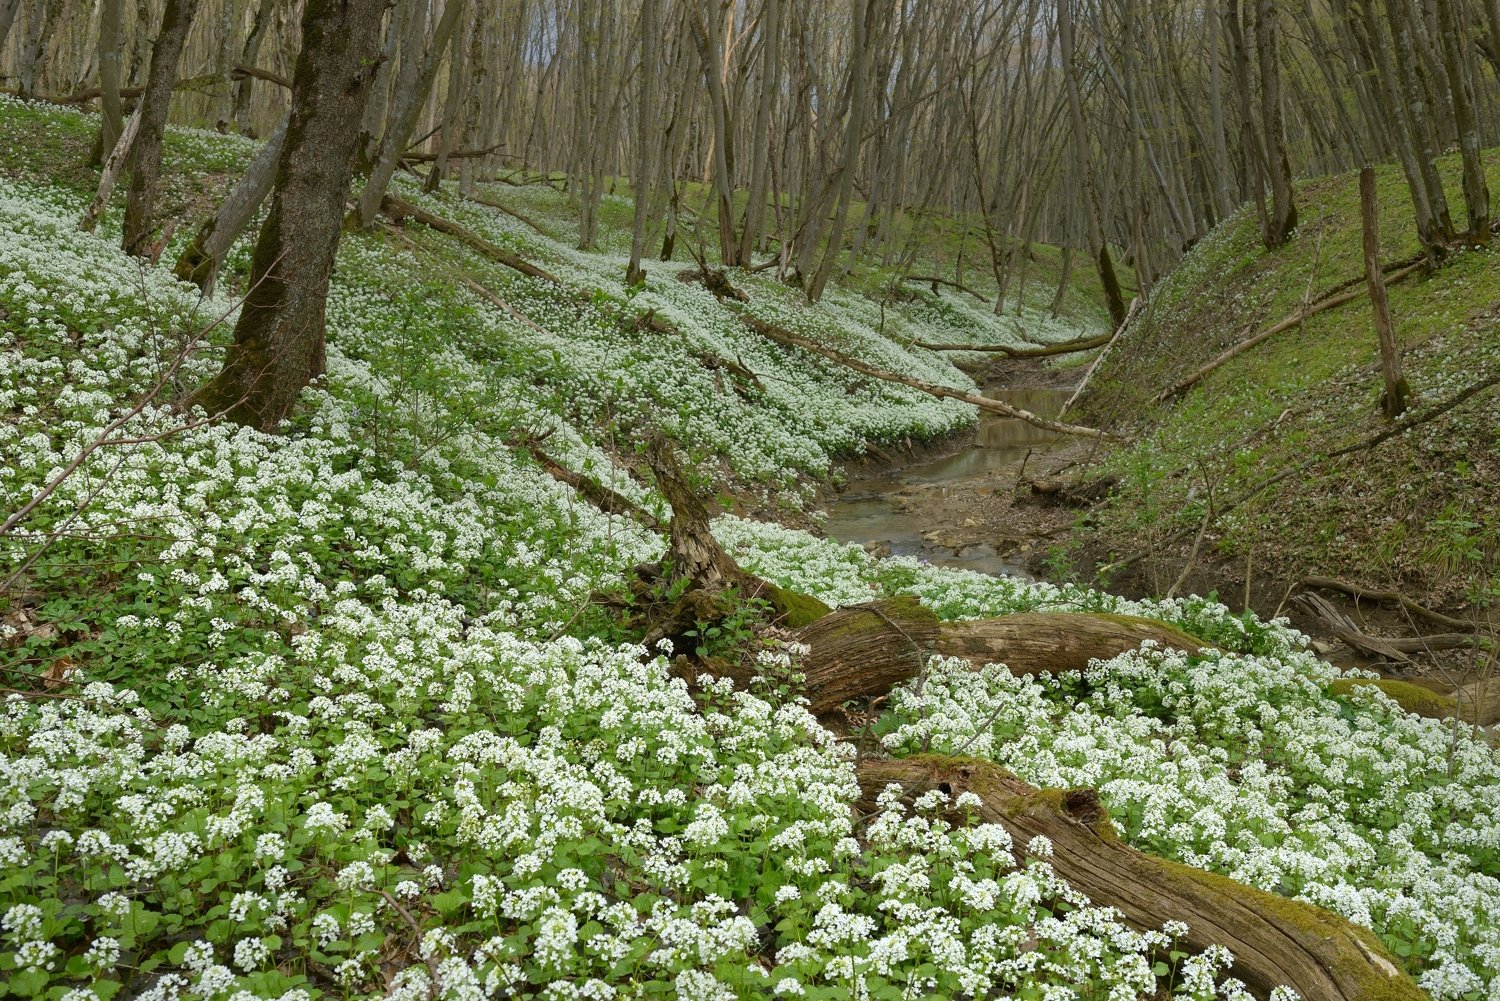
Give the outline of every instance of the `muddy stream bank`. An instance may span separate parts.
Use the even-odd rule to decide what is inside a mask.
[[[1028,578],[1051,541],[1063,534],[1070,523],[1068,513],[1014,503],[1014,488],[1023,470],[1035,475],[1056,462],[1055,452],[1067,443],[1059,436],[1018,420],[983,414],[971,440],[946,453],[885,469],[853,470],[848,487],[824,506],[828,517],[822,528],[830,538],[860,545],[879,555],[913,556],[938,565]],[[1071,393],[1067,388],[1008,388],[999,384],[986,386],[985,395],[1043,416],[1055,416]]]

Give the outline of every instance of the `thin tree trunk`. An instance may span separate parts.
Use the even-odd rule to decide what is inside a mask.
[[[719,6],[715,3],[708,5],[706,24],[697,13],[690,14],[689,21],[699,53],[703,76],[708,92],[712,129],[713,186],[717,200],[717,222],[721,262],[725,267],[738,265],[738,244],[735,238],[730,169],[730,134],[720,58],[722,44],[719,38]]]
[[[256,10],[241,56],[242,65],[253,66],[258,64],[259,54],[279,7],[285,0],[262,0]],[[237,85],[234,101],[234,115],[238,130],[243,135],[254,136],[252,116],[252,101],[255,78],[247,74]]]
[[[102,156],[113,150],[124,127],[124,118],[120,91],[121,83],[121,50],[120,33],[122,0],[101,0],[99,15],[98,63],[101,100],[101,148]],[[3,36],[0,36],[0,47],[3,47]]]
[[[448,169],[449,156],[456,147],[460,125],[463,120],[463,94],[467,69],[465,56],[468,51],[473,33],[477,30],[477,16],[471,13],[465,22],[465,29],[458,43],[453,46],[449,59],[448,78],[437,154],[430,172],[424,184],[424,191],[435,193]]]
[[[101,178],[94,198],[81,217],[77,227],[82,231],[91,232],[96,228],[98,220],[108,203],[114,187],[133,146],[141,120],[142,107],[139,103],[127,121],[119,138],[101,168]]]
[[[372,166],[359,202],[357,219],[361,229],[369,228],[378,213],[381,201],[417,122],[431,88],[444,52],[453,36],[464,0],[447,0],[440,21],[434,31],[430,49],[418,75],[405,92],[397,95],[397,110],[381,142],[377,158]],[[419,54],[413,51],[410,58],[419,59]]]
[[[853,23],[853,44],[850,65],[850,105],[844,140],[844,147],[833,219],[821,261],[807,289],[807,299],[814,303],[821,298],[835,263],[843,253],[843,239],[863,135],[869,84],[869,67],[872,45],[870,30],[875,13],[875,1],[851,0]]]
[[[122,246],[126,252],[138,257],[152,257],[153,220],[161,163],[161,145],[183,45],[199,5],[199,0],[167,0],[160,29],[153,50],[147,85],[140,99],[140,124],[130,157],[131,179],[124,219]]]
[[[651,142],[651,124],[658,112],[655,106],[655,80],[657,73],[658,20],[657,16],[658,0],[640,0],[640,24],[641,44],[639,92],[636,129],[635,192],[631,253],[626,272],[626,286],[636,286],[645,279],[640,260],[644,254],[649,207],[654,188],[655,151]]]
[[[294,74],[292,104],[269,215],[261,231],[253,259],[250,286],[222,371],[197,397],[210,412],[224,412],[232,421],[270,432],[289,414],[302,388],[324,369],[325,306],[364,109],[378,52],[382,5],[358,0],[307,0],[302,21],[303,43]]]
[[[1452,0],[1435,0],[1441,36],[1441,45],[1448,77],[1463,166],[1463,186],[1467,207],[1467,226],[1466,241],[1487,246],[1490,241],[1490,220],[1489,195],[1484,168],[1479,123],[1474,104],[1470,61],[1466,59],[1461,47],[1460,29]]]
[[[752,160],[748,195],[740,238],[739,261],[747,266],[763,231],[770,141],[770,122],[775,93],[780,84],[780,64],[781,0],[766,0],[761,29],[763,42],[762,72],[752,135]]]
[[[1286,144],[1281,97],[1281,72],[1279,50],[1280,27],[1277,0],[1258,0],[1256,19],[1257,49],[1261,83],[1261,111],[1266,157],[1266,167],[1270,176],[1272,201],[1264,242],[1270,250],[1286,244],[1298,222],[1292,186],[1291,169]]]
[[[1404,378],[1390,314],[1385,280],[1380,261],[1378,221],[1378,204],[1375,171],[1367,165],[1360,173],[1360,189],[1364,255],[1366,278],[1380,350],[1385,392],[1381,406],[1387,418],[1393,418],[1405,411],[1409,388]]]
[[[1093,198],[1094,183],[1088,147],[1088,139],[1082,108],[1081,89],[1075,51],[1071,6],[1072,0],[1060,0],[1057,6],[1059,39],[1078,176],[1082,184],[1081,211],[1085,219],[1091,252],[1100,277],[1113,327],[1117,328],[1124,322],[1126,311],[1123,297],[1103,234],[1098,211]]]

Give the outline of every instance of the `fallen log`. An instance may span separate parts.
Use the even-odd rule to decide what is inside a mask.
[[[1339,591],[1358,599],[1397,604],[1414,614],[1461,632],[1474,632],[1475,623],[1437,612],[1396,591],[1372,589],[1333,578],[1318,576],[1309,576],[1300,581],[1305,588],[1319,588]]]
[[[1143,853],[1123,842],[1094,790],[1038,790],[991,763],[970,759],[926,755],[902,760],[862,760],[856,768],[862,795],[857,807],[863,817],[877,812],[876,799],[889,783],[898,783],[910,798],[935,789],[953,796],[966,792],[977,794],[982,804],[969,810],[981,822],[999,824],[1011,834],[1019,858],[1031,839],[1041,834],[1052,842],[1051,866],[1057,874],[1097,905],[1117,908],[1128,923],[1142,929],[1159,929],[1166,921],[1181,920],[1190,928],[1182,942],[1193,951],[1222,944],[1236,957],[1232,971],[1260,998],[1284,983],[1308,1001],[1420,1001],[1427,997],[1401,969],[1373,933],[1319,907],[1270,894],[1223,877]],[[953,823],[964,823],[964,817],[955,811]]]
[[[1014,675],[1059,674],[1084,671],[1091,661],[1107,659],[1138,648],[1148,639],[1163,647],[1193,652],[1205,648],[1205,644],[1173,626],[1150,619],[1105,613],[1027,612],[987,619],[944,622],[913,598],[902,597],[842,608],[799,630],[796,641],[810,648],[801,666],[810,712],[822,716],[850,700],[884,695],[894,687],[921,674],[932,654],[968,659],[976,665],[1003,663]]]
[[[400,224],[409,219],[456,238],[483,256],[525,275],[541,279],[555,285],[563,285],[561,279],[515,254],[496,245],[464,226],[424,209],[396,195],[386,194],[381,199],[380,212],[394,223]]]
[[[528,216],[521,212],[492,199],[473,194],[471,200],[488,207],[493,208],[520,221],[542,236],[551,237],[538,223]]]
[[[1113,340],[1114,333],[1099,335],[1031,347],[1015,347],[1007,345],[977,345],[950,343],[913,342],[913,346],[934,351],[965,351],[983,353],[1000,353],[1012,358],[1031,358],[1052,356],[1089,350],[1107,345]]]
[[[1293,313],[1277,323],[1235,344],[1189,376],[1163,391],[1155,398],[1155,402],[1164,403],[1184,393],[1221,366],[1278,334],[1297,326],[1313,316],[1349,302],[1368,293],[1365,287],[1357,285],[1329,295]],[[1398,283],[1426,268],[1424,259],[1399,268],[1386,279],[1386,286]]]
[[[527,442],[526,447],[533,459],[554,479],[571,487],[603,512],[629,516],[648,529],[654,532],[662,532],[665,527],[657,516],[630,499],[590,476],[569,469],[558,462],[534,442]]]
[[[741,310],[740,318],[747,327],[775,342],[815,353],[853,370],[877,379],[907,386],[938,398],[954,399],[1002,416],[1013,418],[1053,432],[1105,440],[1119,440],[1118,436],[1102,430],[1051,420],[999,401],[930,383],[873,366],[754,316]]]
[[[1298,596],[1296,601],[1317,618],[1340,640],[1353,649],[1366,655],[1403,663],[1410,662],[1410,654],[1427,653],[1444,650],[1468,648],[1488,649],[1494,645],[1486,638],[1472,633],[1445,633],[1411,637],[1377,637],[1364,632],[1345,614],[1321,596],[1307,592]]]
[[[1112,350],[1116,343],[1130,327],[1142,307],[1142,298],[1138,296],[1132,299],[1125,318],[1115,330],[1110,340],[1094,359],[1073,392],[1058,411],[1058,419],[1064,416],[1085,391],[1096,371]]]
[[[933,291],[937,292],[936,285],[943,285],[967,293],[986,305],[990,304],[991,300],[972,288],[959,282],[932,275],[908,275],[901,278],[902,283],[919,284],[927,284],[933,286]]]

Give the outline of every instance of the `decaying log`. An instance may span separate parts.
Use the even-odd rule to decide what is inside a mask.
[[[657,516],[640,505],[590,476],[570,470],[554,459],[535,442],[528,442],[526,446],[532,457],[552,478],[568,485],[605,513],[627,515],[653,532],[662,532],[665,527]]]
[[[1016,347],[1008,345],[975,345],[952,343],[913,342],[913,346],[934,351],[965,351],[983,353],[1000,353],[1012,358],[1031,358],[1052,356],[1089,350],[1107,345],[1113,338],[1113,332],[1100,335],[1029,347]]]
[[[999,401],[930,383],[908,376],[878,368],[742,311],[739,315],[746,326],[771,340],[786,346],[800,348],[822,356],[853,370],[880,380],[905,385],[938,398],[954,399],[1002,416],[1013,418],[1053,432],[1092,438],[1116,440],[1118,436],[1101,430],[1051,420]]]
[[[931,654],[964,658],[978,665],[1001,662],[1015,675],[1056,674],[1084,670],[1093,659],[1106,660],[1151,640],[1163,647],[1189,651],[1202,650],[1206,644],[1172,626],[1150,619],[1102,613],[1025,612],[988,619],[939,622],[935,614],[912,599],[902,597],[842,608],[799,630],[796,641],[811,648],[802,665],[810,711],[818,716],[830,712],[848,700],[884,695],[895,686],[919,675]]]
[[[1364,632],[1346,615],[1321,596],[1305,592],[1295,600],[1316,617],[1340,640],[1350,647],[1366,655],[1403,663],[1410,661],[1410,655],[1444,650],[1468,648],[1486,648],[1491,645],[1486,638],[1472,633],[1445,633],[1411,637],[1377,637]]]
[[[978,821],[1002,825],[1011,835],[1019,852],[1040,834],[1052,841],[1051,864],[1056,873],[1097,905],[1117,908],[1129,923],[1141,929],[1159,929],[1166,921],[1181,920],[1190,928],[1183,942],[1194,951],[1215,944],[1226,946],[1235,956],[1234,972],[1256,996],[1266,997],[1274,987],[1285,983],[1308,1001],[1419,1001],[1426,997],[1370,931],[1313,905],[1276,896],[1223,877],[1146,854],[1123,843],[1094,790],[1038,790],[991,763],[970,759],[926,755],[902,760],[862,760],[858,766],[861,816],[876,812],[875,800],[889,783],[899,783],[912,798],[935,788],[954,796],[967,791],[979,795]]]
[[[902,283],[921,284],[927,284],[931,286],[935,294],[939,284],[967,293],[986,305],[990,304],[991,300],[969,286],[956,281],[933,275],[908,275],[901,278]]]
[[[535,220],[521,212],[492,199],[477,195],[472,195],[471,200],[488,207],[493,208],[520,221],[542,236],[551,237]]]
[[[1333,578],[1318,576],[1308,576],[1301,581],[1303,586],[1309,588],[1319,588],[1339,591],[1358,599],[1397,604],[1416,615],[1438,623],[1458,632],[1472,632],[1476,628],[1474,623],[1437,612],[1396,591],[1372,589]]]
[[[485,257],[528,276],[541,279],[555,285],[563,285],[561,278],[492,243],[473,231],[453,221],[437,215],[393,194],[385,194],[381,200],[380,212],[393,222],[399,224],[410,219],[456,238]]]
[[[750,300],[746,293],[732,284],[723,268],[714,268],[702,265],[699,269],[679,272],[677,276],[678,281],[688,284],[700,284],[722,302],[726,299],[730,299],[747,304]]]
[[[1091,506],[1109,495],[1119,481],[1115,477],[1105,476],[1092,480],[1078,481],[1062,479],[1045,479],[1024,481],[1029,488],[1031,496],[1037,503],[1079,508]]]

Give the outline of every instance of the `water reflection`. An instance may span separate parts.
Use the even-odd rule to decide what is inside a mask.
[[[895,555],[917,556],[937,565],[966,568],[997,575],[1028,576],[1019,564],[1000,556],[993,545],[982,544],[956,549],[942,544],[943,525],[933,523],[920,500],[911,503],[916,494],[937,490],[941,496],[994,489],[990,482],[977,482],[996,473],[1017,472],[1028,451],[1048,447],[1058,436],[1019,420],[983,414],[973,444],[949,456],[906,467],[890,475],[860,481],[828,507],[827,534],[839,540],[863,545],[873,543]],[[1069,395],[1069,390],[1045,389],[1005,390],[987,390],[984,395],[1043,416],[1055,415]]]

